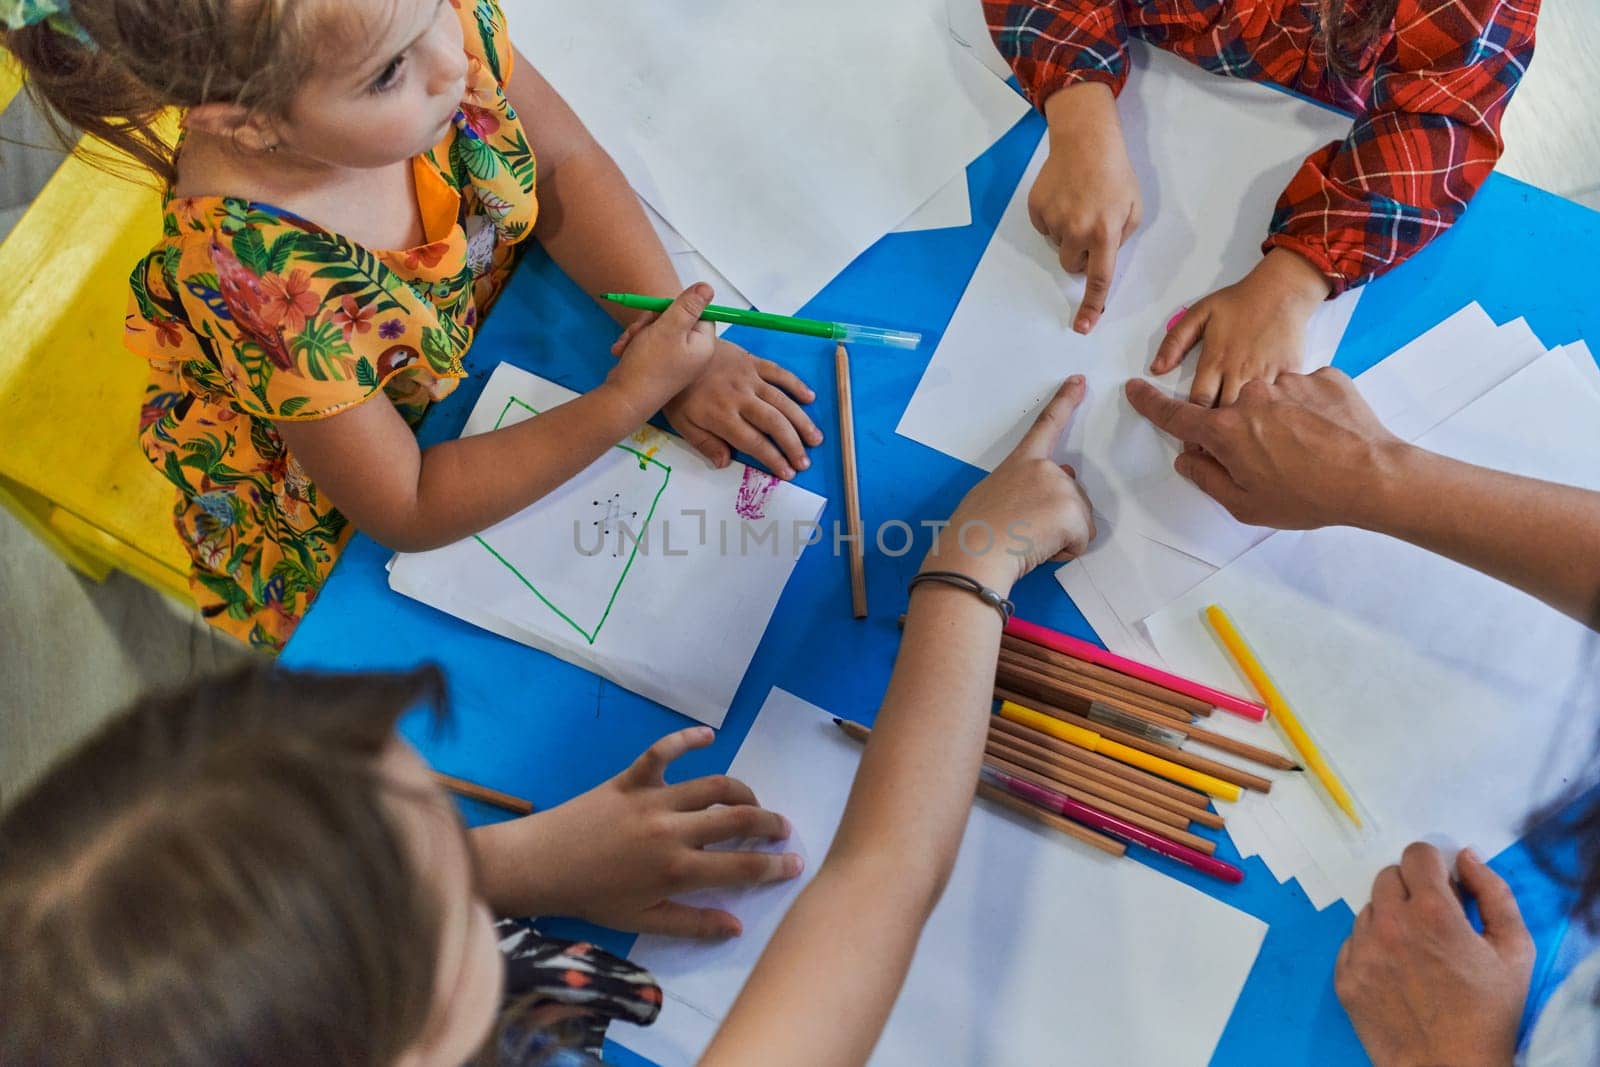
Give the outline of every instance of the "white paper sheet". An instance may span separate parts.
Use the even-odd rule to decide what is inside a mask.
[[[975,57],[988,69],[1002,80],[1012,78],[1013,72],[995,44],[987,25],[982,0],[947,0],[946,16],[952,35],[965,46],[971,49]]]
[[[1523,319],[1497,327],[1479,305],[1471,304],[1358,377],[1357,387],[1385,425],[1403,439],[1414,440],[1542,355],[1543,347]],[[1140,620],[1173,602],[1217,569],[1142,536],[1100,538],[1085,556],[1056,570],[1057,579],[1107,646],[1117,653],[1159,663],[1159,653],[1139,629]]]
[[[791,315],[867,248],[917,210],[1026,112],[1026,103],[992,76],[930,16],[930,0],[862,4],[851,0],[810,0],[803,4],[574,4],[564,0],[505,0],[509,29],[519,49],[564,96],[652,206],[762,310]]]
[[[970,194],[966,175],[964,171],[943,186],[907,219],[894,229],[897,234],[966,226],[971,223]]]
[[[1440,832],[1491,856],[1513,842],[1525,813],[1560,790],[1587,758],[1594,729],[1592,710],[1571,704],[1574,683],[1591,669],[1589,630],[1509,586],[1397,540],[1344,527],[1311,532],[1276,534],[1145,623],[1151,637],[1174,670],[1232,688],[1244,684],[1200,618],[1205,604],[1220,603],[1230,612],[1375,824],[1371,836],[1355,840],[1305,775],[1279,775],[1269,797],[1253,799],[1257,807],[1269,806],[1310,856],[1325,888],[1312,899],[1321,906],[1337,895],[1357,910],[1366,902],[1372,878],[1412,840]],[[1528,476],[1600,490],[1600,396],[1567,352],[1543,356],[1421,437],[1418,444],[1448,456]],[[1299,871],[1282,838],[1259,843],[1276,873]]]
[[[539,502],[479,535],[432,552],[399,555],[390,568],[390,588],[494,632],[568,660],[703,723],[720,726],[825,501],[818,495],[738,463],[715,471],[677,437],[646,427]],[[465,437],[521,421],[573,399],[574,392],[503,363],[490,378],[464,429]]]
[[[1058,1062],[1069,1048],[1072,1062],[1098,1065],[1207,1064],[1264,938],[1265,924],[1130,859],[1114,859],[981,802],[974,807],[953,876],[922,937],[912,969],[871,1062],[882,1065]],[[695,902],[732,909],[745,924],[741,938],[715,945],[641,936],[629,957],[654,972],[667,996],[660,1018],[648,1028],[614,1024],[610,1037],[666,1067],[692,1063],[703,1050],[789,906],[828,851],[859,760],[860,746],[844,737],[822,710],[774,688],[729,770],[795,826],[792,845],[807,857],[807,874],[790,884],[704,896]]]
[[[1241,525],[1169,468],[1176,448],[1158,437],[1121,397],[1122,382],[1145,372],[1171,315],[1180,307],[1237,280],[1255,264],[1277,195],[1308,152],[1347,133],[1348,119],[1262,86],[1210,75],[1189,64],[1136,43],[1131,52],[1134,71],[1119,106],[1132,159],[1144,193],[1144,224],[1122,249],[1107,312],[1090,337],[1075,335],[1070,326],[1085,283],[1061,271],[1054,251],[1030,224],[1026,199],[1047,151],[1041,143],[898,427],[900,433],[988,470],[1007,454],[1062,379],[1075,371],[1090,376],[1090,398],[1075,425],[1070,447],[1082,453],[1086,484],[1099,509],[1122,536],[1139,532],[1213,564],[1227,561],[1263,535]],[[1304,370],[1329,363],[1359,296],[1353,292],[1322,307],[1310,330]]]

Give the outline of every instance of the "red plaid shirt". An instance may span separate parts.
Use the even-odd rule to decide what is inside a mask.
[[[1504,146],[1498,130],[1502,114],[1532,55],[1539,0],[1400,0],[1393,29],[1365,50],[1357,77],[1344,78],[1331,71],[1318,31],[1320,0],[983,0],[991,32],[1036,107],[1064,86],[1090,80],[1103,82],[1119,93],[1128,73],[1127,39],[1133,35],[1215,73],[1277,84],[1356,115],[1349,137],[1321,148],[1305,161],[1277,203],[1265,249],[1283,247],[1297,252],[1321,269],[1337,292],[1371,279],[1408,258],[1451,225],[1492,170]]]

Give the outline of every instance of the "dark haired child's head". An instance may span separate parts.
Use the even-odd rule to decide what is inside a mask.
[[[62,29],[57,19],[5,32],[3,42],[22,62],[31,90],[71,127],[94,135],[171,184],[176,178],[174,150],[158,125],[166,109],[183,109],[188,130],[219,137],[239,152],[274,156],[274,164],[374,168],[407,160],[439,144],[463,99],[467,69],[461,23],[451,0],[73,0],[74,33]]]
[[[311,677],[254,668],[138,704],[61,763],[0,818],[0,998],[0,1063],[261,1064],[458,1064],[470,1058],[491,1032],[504,976],[490,917],[476,893],[468,844],[447,798],[431,782],[424,764],[392,729],[400,713],[438,698],[441,683],[432,671],[401,677]]]

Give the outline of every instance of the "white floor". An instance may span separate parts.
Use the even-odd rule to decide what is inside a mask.
[[[0,803],[10,796],[67,745],[137,693],[241,662],[247,654],[231,641],[219,637],[162,597],[119,575],[101,585],[80,580],[5,513],[0,510]],[[1600,0],[1544,0],[1538,55],[1513,103],[1505,128],[1508,145],[1501,169],[1517,178],[1600,209],[1600,107],[1593,92],[1600,79]],[[18,217],[49,172],[49,161],[14,144],[38,140],[39,128],[19,103],[0,116],[0,235]]]

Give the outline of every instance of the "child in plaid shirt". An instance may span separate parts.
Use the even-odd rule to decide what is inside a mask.
[[[1035,226],[1060,247],[1062,268],[1088,274],[1087,292],[1074,328],[1088,334],[1103,313],[1119,247],[1140,224],[1141,200],[1113,102],[1128,75],[1127,41],[1131,36],[1177,54],[1214,73],[1273,83],[1355,114],[1350,136],[1317,150],[1304,162],[1278,201],[1260,263],[1240,281],[1197,302],[1173,325],[1155,357],[1152,373],[1170,372],[1203,339],[1191,401],[1230,404],[1246,382],[1299,369],[1306,322],[1321,301],[1392,269],[1451,226],[1492,170],[1503,148],[1499,120],[1532,56],[1539,0],[984,0],[988,25],[1027,93],[1049,122],[1050,155],[1028,199]]]

